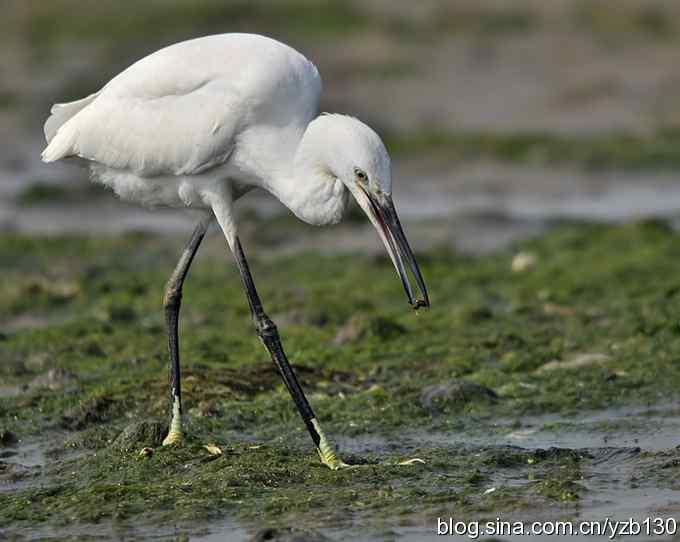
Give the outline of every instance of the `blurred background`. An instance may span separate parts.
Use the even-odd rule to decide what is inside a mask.
[[[318,65],[325,84],[321,110],[354,114],[375,128],[385,138],[394,160],[395,199],[416,247],[447,244],[469,252],[484,252],[538,232],[556,220],[624,221],[650,216],[674,219],[680,215],[680,186],[676,179],[680,163],[680,3],[672,0],[460,0],[262,1],[99,0],[95,2],[3,0],[0,32],[0,231],[45,234],[70,232],[111,233],[133,230],[173,233],[189,230],[191,220],[179,211],[148,211],[120,203],[102,187],[88,183],[86,172],[69,165],[42,165],[38,158],[43,146],[42,126],[52,103],[74,100],[94,92],[130,63],[165,45],[205,34],[237,31],[263,33],[289,43]],[[277,246],[381,249],[367,223],[353,221],[324,232],[300,226],[277,240]],[[288,212],[265,194],[251,194],[242,206],[265,219],[281,219]]]

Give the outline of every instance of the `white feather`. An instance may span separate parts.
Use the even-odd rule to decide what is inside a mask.
[[[232,151],[236,139],[244,129],[264,124],[284,125],[297,124],[300,130],[316,115],[321,87],[319,74],[313,64],[289,47],[265,37],[245,34],[225,34],[182,42],[160,50],[142,59],[111,80],[99,93],[79,102],[67,104],[65,113],[73,113],[70,119],[63,123],[50,117],[45,126],[46,133],[58,124],[56,135],[48,138],[49,144],[42,157],[47,162],[73,155],[119,170],[127,170],[144,177],[166,174],[187,175],[199,173],[225,162]]]
[[[313,224],[335,223],[341,219],[348,202],[347,182],[354,182],[354,167],[362,167],[389,194],[391,178],[388,154],[376,133],[357,119],[341,115],[317,115],[322,82],[314,64],[292,48],[269,38],[247,34],[225,34],[195,39],[166,47],[136,62],[105,85],[100,91],[80,101],[55,106],[44,127],[48,144],[42,156],[46,163],[73,155],[89,161],[94,179],[112,188],[121,198],[147,205],[212,207],[228,238],[235,233],[231,203],[252,187],[262,187],[275,195],[301,219]]]
[[[83,99],[68,103],[54,104],[51,109],[51,115],[45,123],[44,128],[45,139],[50,143],[61,126],[82,109],[93,101],[99,93],[95,93]]]

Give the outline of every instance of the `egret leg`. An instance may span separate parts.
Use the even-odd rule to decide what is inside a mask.
[[[248,299],[256,331],[267,349],[285,384],[313,440],[322,463],[334,470],[348,466],[337,455],[333,447],[325,435],[307,399],[287,358],[282,346],[276,325],[265,313],[250,272],[248,264],[239,239],[235,237],[233,245],[233,250]]]
[[[169,389],[171,420],[169,432],[163,441],[163,445],[178,444],[183,440],[179,345],[178,327],[182,293],[182,287],[190,266],[213,217],[212,212],[201,218],[195,229],[166,285],[163,302],[168,339],[168,345],[170,360]]]

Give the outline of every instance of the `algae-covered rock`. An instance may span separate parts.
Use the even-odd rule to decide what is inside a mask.
[[[386,317],[367,317],[366,315],[358,314],[349,319],[344,326],[339,329],[333,341],[334,344],[339,345],[368,337],[374,337],[380,340],[386,340],[397,337],[403,334],[407,331],[402,325]]]
[[[125,428],[112,443],[112,448],[119,451],[126,452],[146,447],[153,447],[161,445],[164,436],[167,432],[167,424],[156,420],[143,420],[132,423]]]
[[[457,410],[469,403],[478,402],[482,402],[487,404],[494,403],[498,400],[498,396],[495,391],[482,385],[463,380],[453,380],[445,383],[428,386],[421,391],[420,401],[422,406],[433,414],[439,413],[451,410]]]
[[[329,542],[332,540],[319,532],[294,528],[270,528],[259,531],[251,538],[251,542]]]

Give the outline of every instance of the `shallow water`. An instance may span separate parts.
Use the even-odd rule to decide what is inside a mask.
[[[645,218],[680,219],[680,186],[670,174],[617,172],[591,173],[556,168],[505,166],[490,163],[435,166],[426,163],[399,162],[395,164],[394,198],[414,245],[422,249],[434,244],[449,243],[466,252],[485,253],[541,232],[552,222],[562,220],[620,222]],[[69,233],[88,234],[116,234],[129,231],[147,231],[159,233],[185,233],[191,230],[195,216],[184,210],[158,209],[150,210],[119,201],[103,187],[81,200],[23,205],[19,203],[19,195],[31,185],[27,179],[36,178],[42,183],[63,186],[70,191],[89,182],[83,172],[72,165],[60,164],[51,168],[35,163],[29,173],[0,172],[0,230],[36,235]],[[381,248],[374,238],[367,235],[370,225],[362,222],[361,227],[312,229],[301,235],[282,235],[278,249],[319,249],[375,251]],[[288,214],[284,207],[270,195],[255,191],[239,202],[240,209],[268,218]],[[255,228],[268,226],[250,225]]]
[[[638,448],[644,451],[654,452],[672,449],[680,444],[680,414],[676,406],[670,405],[665,409],[629,408],[609,409],[585,415],[581,412],[573,418],[555,415],[535,416],[522,418],[522,427],[515,430],[512,419],[498,424],[496,433],[489,435],[481,435],[465,433],[434,436],[430,434],[430,438],[436,441],[485,445],[511,445],[531,449],[541,449],[551,447],[579,449],[603,447],[608,448]]]

